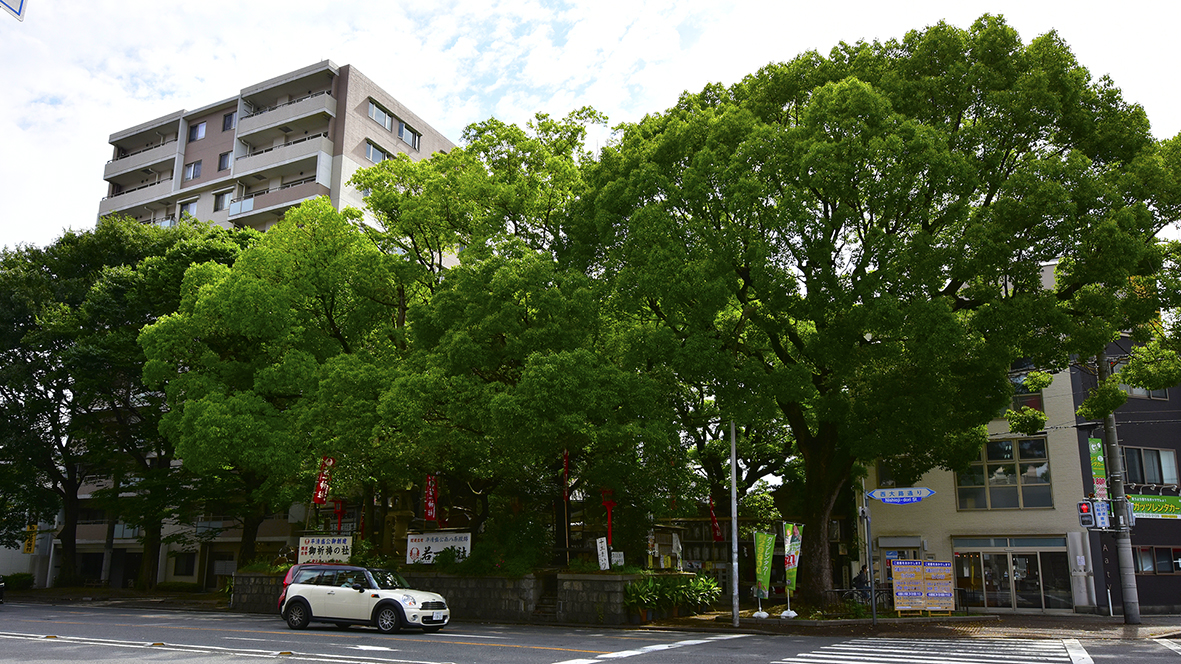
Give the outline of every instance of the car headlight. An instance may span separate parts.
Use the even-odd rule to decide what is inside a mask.
[[[413,608],[417,606],[416,600],[411,595],[405,595],[401,598],[401,602],[408,608]]]

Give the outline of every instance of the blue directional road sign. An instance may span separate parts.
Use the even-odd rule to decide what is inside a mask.
[[[934,494],[936,492],[926,487],[906,487],[908,488],[879,489],[866,493],[867,497],[878,500],[888,504],[903,504],[916,503]]]
[[[19,20],[23,21],[27,8],[28,0],[0,0],[0,5]]]

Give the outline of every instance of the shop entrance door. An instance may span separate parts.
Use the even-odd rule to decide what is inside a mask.
[[[1011,542],[1005,538],[982,538],[977,540],[957,541],[954,564],[958,596],[957,600],[962,606],[998,610],[1073,610],[1068,560],[1063,537],[1061,550],[1015,550],[1013,546],[1005,550],[996,550]],[[962,545],[969,542],[973,544],[992,544],[998,548],[972,551],[959,550]],[[1056,538],[1038,538],[1039,542],[1049,540],[1057,543]],[[1017,542],[1022,538],[1011,538]]]

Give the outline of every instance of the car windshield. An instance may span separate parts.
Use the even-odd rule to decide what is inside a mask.
[[[391,589],[408,588],[409,584],[405,579],[395,572],[389,570],[379,569],[370,569],[369,571],[374,581],[379,589]]]

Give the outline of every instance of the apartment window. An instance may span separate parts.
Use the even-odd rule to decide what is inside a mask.
[[[1178,485],[1178,468],[1176,460],[1176,454],[1174,450],[1125,447],[1123,449],[1127,482],[1133,484],[1166,485]]]
[[[387,111],[379,106],[370,99],[369,106],[369,116],[382,125],[389,131],[393,131],[393,116]]]
[[[876,462],[877,480],[878,488],[885,488],[908,487],[913,484],[900,484],[897,480],[893,468],[886,462],[879,460]]]
[[[178,216],[183,218],[185,216],[196,217],[196,200],[187,202],[184,202],[179,205]]]
[[[231,162],[232,152],[226,152],[220,154],[218,160],[218,172],[230,169]]]
[[[956,474],[959,510],[1040,508],[1053,506],[1050,472],[1046,440],[1041,438],[992,440],[986,443],[978,461],[972,464],[968,471]]]
[[[1126,392],[1130,397],[1152,399],[1167,399],[1167,389],[1148,390],[1148,389],[1121,384],[1120,389]],[[1126,361],[1118,362],[1113,370],[1117,372],[1127,364]]]
[[[229,207],[231,195],[232,191],[227,191],[225,192],[214,194],[214,204],[213,209],[215,212],[223,210]]]
[[[196,563],[196,552],[185,552],[176,554],[174,561],[174,576],[182,576],[189,577],[195,575]]]
[[[402,140],[417,150],[420,146],[421,135],[412,129],[403,122],[399,122],[399,126],[398,135]]]
[[[1133,553],[1135,572],[1139,574],[1172,574],[1181,572],[1181,548],[1163,547],[1134,547]]]
[[[1044,406],[1042,394],[1040,390],[1033,391],[1025,385],[1025,380],[1029,372],[1023,372],[1016,374],[1011,374],[1010,380],[1014,388],[1014,394],[1012,402],[1012,409],[1019,412],[1023,407],[1029,407],[1035,410],[1044,412]]]
[[[190,142],[202,139],[205,137],[206,122],[200,122],[189,127],[189,134],[188,141]]]
[[[390,158],[390,155],[382,149],[371,143],[367,142],[366,145],[366,157],[371,161],[375,163],[380,163],[380,162]]]
[[[236,111],[228,113],[223,116],[223,131],[228,131],[233,130],[236,126]]]
[[[201,161],[200,160],[184,165],[183,181],[187,181],[192,180],[200,177],[201,173]]]

